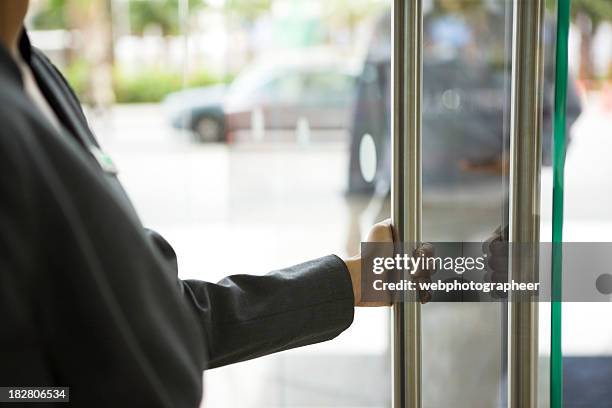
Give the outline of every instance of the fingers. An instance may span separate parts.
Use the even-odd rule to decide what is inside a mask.
[[[394,243],[391,224],[391,219],[386,219],[373,225],[367,235],[365,242],[372,243]],[[361,257],[371,257],[377,254],[376,256],[382,256],[393,257],[393,245],[388,245],[378,246],[374,245],[364,247],[366,252],[361,254]],[[392,303],[390,295],[386,294],[388,296],[384,296],[380,299],[372,301],[363,301],[360,299],[356,306],[363,307],[381,307],[390,306]]]
[[[393,237],[392,233],[391,222],[389,218],[374,225],[370,230],[366,239],[367,242],[393,242]]]
[[[373,225],[366,238],[366,242],[383,243],[394,243],[393,232],[390,218]],[[425,257],[423,258],[432,257],[434,253],[434,248],[432,244],[428,243],[424,243],[417,248],[414,252],[414,256]],[[431,278],[436,270],[429,270],[421,269],[414,274],[413,279],[416,282],[431,282]],[[388,306],[392,303],[390,294],[387,299],[371,302],[359,302],[358,306],[369,307]],[[432,298],[432,293],[426,291],[418,290],[418,300],[423,304],[430,302]],[[389,247],[388,249],[390,253],[386,256],[392,256],[393,248]],[[386,252],[386,247],[382,252]],[[379,252],[382,249],[378,248]]]
[[[490,281],[496,283],[506,282],[508,278],[509,243],[508,242],[508,226],[506,225],[496,229],[492,236],[483,243],[483,252],[487,259],[486,263],[488,272],[486,278]],[[493,296],[498,297],[506,297],[506,293],[501,293],[493,292]]]
[[[386,307],[391,306],[392,302],[390,300],[385,302],[383,301],[366,301],[358,303],[356,306],[361,307]]]

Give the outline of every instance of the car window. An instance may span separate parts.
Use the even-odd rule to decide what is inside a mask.
[[[304,82],[303,77],[298,73],[291,72],[287,73],[282,73],[278,76],[266,82],[257,90],[256,95],[271,103],[278,102],[295,102],[299,101],[303,90]]]
[[[354,82],[352,76],[341,73],[329,71],[309,73],[304,75],[304,89],[303,102],[308,104],[321,105],[340,104],[348,102],[352,93]]]

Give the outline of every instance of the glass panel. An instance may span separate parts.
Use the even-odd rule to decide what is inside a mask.
[[[356,253],[363,233],[376,219],[389,217],[384,203],[388,188],[374,194],[377,185],[388,180],[388,150],[363,139],[367,133],[375,143],[388,135],[388,84],[363,65],[374,27],[390,6],[386,0],[130,0],[34,0],[29,21],[34,43],[45,50],[64,71],[86,105],[87,114],[103,147],[115,160],[122,181],[146,226],[159,231],[171,242],[178,255],[180,277],[214,281],[233,273],[259,274],[332,253],[342,256]],[[337,340],[210,371],[205,374],[205,407],[281,407],[328,406],[381,407],[389,405],[388,309],[358,310],[352,327]],[[367,101],[359,96],[365,92],[377,99]]]
[[[568,242],[610,242],[612,223],[611,169],[612,141],[609,134],[612,127],[612,3],[605,0],[586,1],[571,0],[569,40],[569,76],[566,113],[567,148],[564,185],[565,200],[564,206],[563,241]],[[609,385],[612,368],[612,325],[610,319],[612,304],[608,302],[577,303],[563,303],[562,308],[563,392],[564,406],[569,407],[577,406],[604,407],[612,402],[612,390]],[[565,283],[572,280],[566,267],[563,273]]]
[[[458,242],[482,241],[488,238],[500,227],[505,231],[508,222],[507,209],[508,187],[509,89],[510,81],[512,4],[508,2],[442,1],[425,3],[423,73],[423,241]],[[496,406],[505,401],[507,308],[501,303],[436,303],[422,306],[423,407],[453,406]]]
[[[433,1],[424,16],[423,188],[423,240],[429,242],[474,242],[487,240],[498,227],[508,224],[507,208],[510,88],[512,25],[512,3],[508,1],[481,2],[471,0]],[[502,303],[440,303],[425,304],[422,309],[423,373],[423,407],[499,407],[505,399],[506,376],[507,306]],[[443,383],[444,392],[439,391]]]
[[[227,80],[222,96],[207,96],[208,88],[189,89],[172,96],[193,123],[219,109],[224,129],[217,144],[187,143],[185,157],[197,169],[214,160],[208,172],[192,172],[188,191],[218,203],[223,212],[208,212],[174,229],[186,245],[180,249],[188,263],[183,264],[183,276],[214,280],[231,273],[260,273],[330,253],[344,255],[356,253],[365,230],[377,219],[389,217],[381,208],[388,189],[375,201],[376,186],[388,177],[387,162],[375,142],[384,136],[387,111],[372,100],[365,111],[359,107],[364,84],[363,54],[369,45],[371,27],[388,7],[387,1],[368,0],[348,1],[339,0],[231,1],[212,2],[203,10],[191,9],[188,27],[187,77],[206,71]],[[390,375],[387,340],[388,310],[357,310],[352,328],[333,341],[206,372],[205,407],[335,407],[339,406],[388,407]],[[378,93],[381,103],[388,95],[375,81],[369,91]],[[186,238],[197,233],[203,244],[194,245]],[[215,196],[211,185],[223,186]],[[191,137],[193,129],[188,126],[184,137]],[[241,257],[230,256],[239,247]],[[187,99],[197,91],[200,97]],[[232,266],[227,265],[228,256],[232,258]],[[378,123],[368,119],[379,117]]]
[[[431,242],[440,241],[481,242],[494,235],[496,230],[508,231],[511,95],[513,2],[504,0],[483,2],[455,0],[432,2],[425,16],[423,143],[423,240]],[[506,406],[508,378],[508,304],[503,303],[436,303],[425,305],[422,310],[423,366],[423,406],[485,407]],[[554,91],[555,8],[546,11],[544,30],[544,70],[543,139],[542,206],[550,206],[550,184],[552,106]],[[549,389],[550,311],[547,305],[541,304],[539,326],[538,390],[539,406],[549,407]],[[541,224],[541,240],[550,241],[550,224]],[[444,384],[444,392],[440,393],[440,384]]]

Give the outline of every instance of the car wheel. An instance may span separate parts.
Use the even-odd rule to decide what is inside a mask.
[[[223,125],[219,119],[209,116],[204,116],[196,120],[194,126],[194,130],[196,138],[198,142],[206,143],[219,142],[223,140]]]

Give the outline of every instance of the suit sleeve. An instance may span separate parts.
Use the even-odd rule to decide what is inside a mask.
[[[206,368],[214,368],[262,356],[276,352],[332,339],[349,327],[353,320],[354,300],[349,273],[343,261],[334,254],[280,270],[271,272],[264,276],[236,275],[225,278],[217,283],[189,280],[179,281],[183,295],[193,309],[204,330],[208,355]],[[157,246],[171,266],[176,268],[176,257],[170,245],[158,234],[149,231]]]

